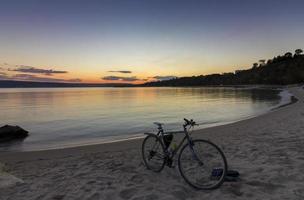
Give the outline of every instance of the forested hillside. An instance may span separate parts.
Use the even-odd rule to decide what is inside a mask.
[[[268,60],[259,60],[259,63],[254,63],[251,69],[243,70],[238,70],[234,72],[229,73],[217,74],[203,75],[190,77],[184,77],[163,81],[151,82],[143,84],[143,86],[197,86],[220,85],[236,85],[259,84],[267,84],[282,85],[300,83],[304,83],[304,57],[302,49],[297,49],[293,55],[290,51],[286,53],[282,56],[278,56]]]

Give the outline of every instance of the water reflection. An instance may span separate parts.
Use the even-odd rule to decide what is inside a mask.
[[[208,126],[213,123],[223,123],[237,120],[263,112],[279,102],[278,91],[271,90],[251,89],[219,88],[212,88],[207,88],[63,88],[17,89],[0,89],[0,125],[9,124],[18,124],[29,130],[31,134],[22,144],[12,145],[8,148],[1,147],[2,149],[25,150],[46,148],[50,148],[72,144],[81,144],[86,142],[102,140],[106,137],[123,136],[149,131],[153,127],[152,122],[157,121],[166,122],[166,129],[176,129],[180,127],[183,117],[193,118],[200,122],[206,122]]]

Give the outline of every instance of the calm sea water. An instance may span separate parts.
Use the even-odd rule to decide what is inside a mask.
[[[280,102],[279,92],[275,90],[225,88],[38,88],[30,89],[0,89],[0,126],[7,124],[18,125],[30,131],[30,136],[24,140],[8,144],[1,144],[0,151],[23,151],[65,147],[97,143],[119,139],[136,137],[147,131],[156,130],[152,122],[159,121],[165,123],[167,131],[180,129],[184,117],[194,119],[199,123],[204,123],[201,128],[235,121],[266,112]]]

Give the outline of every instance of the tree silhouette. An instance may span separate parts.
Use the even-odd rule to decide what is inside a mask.
[[[295,55],[299,56],[300,55],[304,52],[303,51],[302,49],[296,49],[295,51]]]
[[[286,52],[288,53],[285,53],[284,57],[288,58],[292,58],[292,53],[290,52]]]
[[[213,74],[188,77],[183,77],[165,81],[149,82],[142,85],[143,86],[206,86],[237,85],[260,84],[284,85],[289,84],[293,84],[304,83],[304,56],[300,56],[303,52],[302,49],[297,49],[294,56],[289,52],[285,53],[284,56],[277,56],[272,59],[269,59],[266,64],[264,59],[259,61],[261,64],[263,63],[262,67],[258,67],[258,63],[253,63],[252,69],[241,70],[237,70],[233,73]]]
[[[258,63],[253,63],[252,69],[253,68],[254,69],[258,67]]]
[[[260,66],[266,65],[265,64],[266,60],[265,59],[261,59],[260,61],[259,59]]]

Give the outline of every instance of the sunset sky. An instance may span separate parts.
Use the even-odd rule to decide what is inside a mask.
[[[288,0],[202,0],[198,1],[188,0],[181,1],[177,0],[101,0],[97,1],[33,0],[0,0],[0,79],[70,82],[121,82],[140,83],[146,81],[175,77],[227,72],[251,67],[252,63],[260,59],[267,59],[304,46],[304,1]]]

